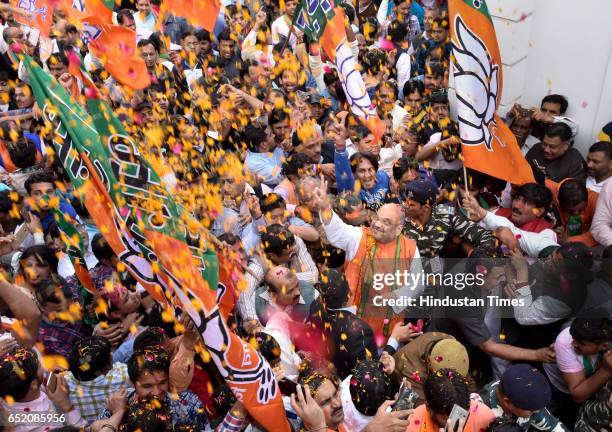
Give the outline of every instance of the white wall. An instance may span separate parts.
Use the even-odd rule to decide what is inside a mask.
[[[612,26],[610,22],[612,15],[612,0],[488,0],[489,9],[494,20],[504,66],[504,86],[500,110],[503,114],[515,101],[527,106],[538,106],[542,97],[551,93],[564,94],[569,100],[569,109],[567,114],[578,121],[580,129],[575,146],[584,154],[593,142],[602,126],[612,120]]]

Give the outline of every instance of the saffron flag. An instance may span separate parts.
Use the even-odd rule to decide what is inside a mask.
[[[115,119],[107,105],[101,101],[91,100],[88,107],[95,112],[95,122],[82,107],[74,102],[62,87],[26,55],[25,63],[36,98],[48,121],[60,120],[54,144],[64,167],[75,184],[78,195],[115,251],[127,243],[132,246],[141,267],[135,265],[129,252],[118,256],[128,268],[145,271],[161,294],[161,298],[173,299],[184,312],[188,313],[203,336],[204,343],[220,373],[254,419],[267,430],[290,431],[276,378],[270,366],[260,354],[231,331],[220,311],[214,293],[209,287],[219,285],[223,292],[232,281],[218,278],[220,274],[216,252],[206,251],[201,262],[194,260],[194,255],[187,242],[187,230],[183,230],[183,223],[194,223],[181,213],[164,188],[157,184],[154,172],[139,155],[137,145],[123,130],[115,127]],[[203,278],[202,265],[206,266]]]
[[[164,0],[161,6],[161,16],[166,12],[186,18],[192,25],[202,27],[212,34],[214,30],[221,7],[221,0]]]
[[[45,37],[49,36],[51,27],[53,23],[53,6],[49,0],[12,0],[11,4],[30,13],[29,17],[14,14],[15,21],[30,27],[37,28],[40,32],[41,36]]]
[[[191,248],[187,242],[189,235],[187,226],[194,227],[199,232],[197,221],[176,204],[161,183],[159,176],[148,165],[139,152],[136,142],[132,140],[106,103],[92,98],[88,103],[88,107],[93,116],[95,125],[100,135],[101,147],[87,149],[100,165],[104,165],[100,158],[107,158],[110,166],[109,178],[114,176],[114,189],[120,191],[120,198],[125,215],[137,221],[137,226],[130,226],[142,250],[146,250],[149,260],[154,261],[167,282],[166,289],[184,311],[188,313],[202,334],[205,345],[219,371],[253,418],[268,430],[289,431],[289,425],[285,415],[279,389],[271,368],[261,355],[231,331],[227,325],[223,311],[228,309],[227,303],[235,292],[228,261],[219,257],[214,251],[208,250],[204,252]],[[105,149],[109,154],[102,154]]]
[[[378,116],[375,104],[371,101],[360,73],[356,67],[356,60],[346,42],[345,19],[344,9],[340,6],[334,6],[334,0],[301,0],[298,5],[294,14],[293,25],[300,30],[312,40],[318,40],[326,56],[333,62],[341,81],[346,98],[351,110],[372,132],[379,139],[383,136],[386,127],[384,123]]]
[[[455,83],[460,138],[462,143],[462,152],[465,166],[518,185],[534,182],[532,170],[522,154],[515,137],[508,127],[496,113],[501,98],[503,78],[501,57],[492,21],[485,0],[449,0],[449,11],[452,45],[453,74]]]

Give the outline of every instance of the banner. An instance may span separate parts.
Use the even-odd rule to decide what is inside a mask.
[[[186,240],[186,232],[180,229],[181,214],[162,186],[158,185],[155,173],[140,156],[136,145],[130,138],[108,122],[118,122],[108,107],[101,101],[93,100],[88,104],[96,116],[95,125],[100,129],[100,136],[96,131],[91,117],[69,97],[65,90],[26,55],[24,63],[28,71],[35,96],[47,119],[60,121],[57,133],[61,138],[53,141],[63,166],[74,180],[77,194],[84,202],[93,219],[114,249],[129,243],[135,249],[145,271],[151,271],[158,297],[170,299],[191,317],[203,337],[204,343],[220,373],[254,419],[267,430],[290,431],[277,382],[271,367],[258,352],[231,331],[220,311],[211,284],[221,284],[226,291],[225,281],[219,282],[218,258],[213,250],[205,254],[204,265],[209,271],[205,280]],[[126,257],[120,256],[122,263]],[[134,264],[128,261],[125,266]]]
[[[532,170],[522,154],[515,137],[508,127],[496,113],[501,97],[503,79],[501,58],[494,28],[485,0],[449,0],[449,7],[452,47],[453,73],[458,104],[457,109],[462,151],[465,166],[517,185],[534,182]]]

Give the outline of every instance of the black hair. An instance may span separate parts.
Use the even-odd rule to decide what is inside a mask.
[[[5,191],[0,191],[0,213],[7,214],[9,214],[14,207],[15,207],[16,203],[11,197],[11,192],[8,190],[3,190]]]
[[[169,373],[170,361],[168,353],[161,346],[155,346],[153,347],[148,347],[145,349],[133,352],[127,362],[128,375],[132,383],[136,382],[144,372],[162,372]]]
[[[134,19],[132,10],[125,8],[126,9],[122,9],[118,12],[117,13],[117,18],[116,16],[117,23],[122,24],[124,18],[128,17],[133,20]]]
[[[19,258],[20,264],[26,260],[31,257],[35,257],[39,263],[49,266],[52,274],[57,273],[58,259],[56,255],[53,250],[44,245],[34,245],[25,249]]]
[[[281,172],[284,176],[295,175],[299,175],[302,170],[306,167],[311,164],[310,159],[305,155],[301,153],[294,153],[287,157],[283,163]]]
[[[264,252],[267,254],[281,255],[291,246],[295,245],[295,236],[285,227],[278,224],[271,224],[261,235],[261,242],[264,246]]]
[[[570,208],[575,206],[580,203],[588,201],[588,191],[584,182],[576,179],[568,179],[563,181],[559,188],[558,197],[559,204],[562,210],[566,211]]]
[[[179,40],[182,41],[186,38],[190,36],[193,36],[197,38],[196,34],[195,34],[194,30],[190,29],[185,29],[180,35],[180,36]]]
[[[49,236],[53,239],[59,238],[61,237],[61,233],[58,225],[57,222],[53,221],[47,227],[44,231],[44,237]]]
[[[226,41],[230,41],[235,42],[233,38],[232,40],[232,36],[230,30],[226,28],[226,29],[221,32],[217,37],[217,41],[220,46],[221,41],[225,40]]]
[[[150,396],[145,398],[138,398],[128,405],[129,407],[121,421],[119,432],[158,432],[175,431],[176,429],[169,424],[170,413],[168,405],[165,400]]]
[[[546,103],[552,103],[559,104],[560,106],[560,114],[563,115],[567,111],[568,105],[568,101],[566,97],[562,95],[556,94],[550,94],[552,95],[548,95],[543,98],[541,103],[541,107]]]
[[[439,91],[432,94],[431,95],[429,99],[429,103],[432,107],[435,104],[443,104],[448,106],[448,96],[445,92],[441,92]]]
[[[375,172],[378,172],[379,165],[376,157],[369,153],[365,153],[360,152],[353,154],[350,158],[350,163],[352,172],[355,173],[360,163],[363,159],[367,160],[371,163],[374,168]]]
[[[137,48],[141,48],[148,45],[152,45],[157,53],[158,51],[159,53],[159,48],[154,41],[149,38],[145,38],[147,39],[141,39],[137,44]]]
[[[489,247],[476,246],[466,261],[466,265],[465,272],[468,274],[475,274],[479,273],[479,267],[485,268],[487,272],[496,267],[504,267],[506,264],[506,260],[497,256],[496,251]]]
[[[275,193],[265,193],[259,200],[260,209],[263,215],[265,215],[270,212],[277,209],[286,209],[286,204],[284,199],[279,195]]]
[[[350,22],[354,22],[356,14],[355,8],[351,5],[345,2],[342,2],[341,5],[344,10],[345,14]]]
[[[5,398],[10,395],[15,401],[20,402],[27,394],[30,388],[31,383],[37,378],[39,362],[36,354],[32,350],[23,348],[16,348],[4,355],[0,360],[0,382],[2,382],[2,386],[0,386],[0,397]]]
[[[588,151],[589,153],[596,152],[602,152],[604,153],[607,160],[612,160],[612,142],[602,141],[600,141],[595,143],[590,147]]]
[[[28,178],[24,183],[24,187],[28,194],[31,194],[32,186],[33,184],[42,183],[49,183],[55,186],[54,179],[49,173],[45,172],[36,172],[28,177]]]
[[[563,257],[562,261],[563,267],[563,274],[564,278],[570,281],[579,281],[583,286],[589,283],[593,278],[592,272],[590,271],[593,265],[593,254],[591,248],[582,243],[569,241],[562,244],[556,251],[558,253]]]
[[[17,168],[26,168],[34,166],[36,163],[37,149],[35,143],[31,140],[24,137],[19,137],[15,143],[7,143],[7,149],[11,159]]]
[[[576,317],[570,327],[570,334],[572,338],[582,342],[591,342],[597,344],[606,342],[612,340],[612,329],[610,325],[610,318],[594,318]]]
[[[106,338],[99,336],[92,336],[80,340],[74,344],[68,357],[69,369],[77,381],[85,382],[91,381],[104,373],[112,365],[111,346],[109,342]]]
[[[44,306],[50,303],[56,304],[60,304],[63,298],[64,300],[71,301],[71,294],[68,283],[60,276],[56,274],[52,274],[36,285],[36,297],[39,303]]]
[[[289,115],[288,112],[283,109],[276,108],[269,114],[268,119],[268,125],[271,126],[289,119]]]
[[[281,351],[280,346],[274,337],[266,333],[259,332],[254,335],[254,339],[257,344],[257,349],[261,354],[269,363],[273,363],[280,360]]]
[[[63,63],[66,67],[69,66],[69,61],[65,54],[62,51],[51,54],[51,56],[46,60],[46,64],[48,68],[52,65],[59,63]]]
[[[241,134],[241,140],[246,146],[247,150],[254,152],[258,152],[259,144],[267,139],[267,135],[266,128],[249,124],[245,128]]]
[[[447,16],[443,16],[441,17],[434,18],[433,23],[433,28],[438,27],[448,30],[449,28],[449,24]]]
[[[408,34],[408,30],[406,25],[400,21],[396,19],[390,23],[388,29],[387,33],[393,43],[397,45],[406,40]]]
[[[411,79],[411,80],[406,81],[403,87],[403,96],[405,97],[415,92],[416,90],[419,94],[423,95],[425,91],[425,88],[422,80],[415,80]]]
[[[545,127],[544,135],[551,138],[558,137],[564,142],[570,141],[572,137],[572,131],[570,127],[566,124],[561,122],[556,122],[558,123],[553,123]]]
[[[380,369],[377,362],[372,360],[362,360],[357,363],[352,375],[349,386],[349,390],[352,401],[357,411],[366,416],[374,416],[379,407],[387,399],[387,393],[390,386],[390,382],[386,376]]]
[[[376,93],[377,93],[383,88],[388,88],[392,90],[394,94],[394,99],[398,99],[398,90],[396,85],[389,81],[382,81],[377,85],[375,89]]]
[[[167,337],[165,332],[162,328],[158,327],[148,327],[144,330],[138,334],[134,340],[133,349],[135,351],[139,351],[143,350],[148,347],[155,346],[161,346],[166,341]]]
[[[552,193],[547,187],[542,184],[534,183],[528,183],[521,186],[517,191],[516,197],[522,197],[526,201],[531,203],[538,208],[548,209],[551,204],[552,200]]]
[[[205,41],[212,42],[211,36],[209,32],[208,31],[204,29],[199,29],[201,30],[196,31],[195,35],[199,42]]]
[[[412,170],[418,171],[419,165],[417,160],[409,157],[402,157],[395,161],[392,168],[393,180],[399,181],[401,178],[407,171]]]
[[[350,289],[345,277],[343,273],[333,269],[326,269],[321,272],[316,288],[321,294],[324,306],[328,309],[338,309],[344,307],[348,301]]]
[[[383,50],[377,49],[371,49],[366,52],[364,56],[363,62],[364,72],[372,74],[377,74],[381,69],[385,63],[386,56]]]
[[[109,260],[116,255],[109,244],[105,239],[101,233],[96,233],[91,241],[91,246],[92,252],[98,261],[100,261],[104,259]]]
[[[430,374],[424,384],[424,392],[427,405],[434,413],[449,415],[455,404],[469,411],[470,403],[470,390],[466,378],[453,369],[444,368]]]

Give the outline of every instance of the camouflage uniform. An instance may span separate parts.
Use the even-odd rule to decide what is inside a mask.
[[[416,241],[421,257],[430,257],[439,256],[440,252],[451,236],[457,236],[470,243],[475,247],[480,246],[495,248],[497,242],[491,232],[470,221],[453,207],[448,205],[437,205],[432,208],[432,213],[429,220],[423,228],[409,220],[405,224],[403,230],[404,234]]]

